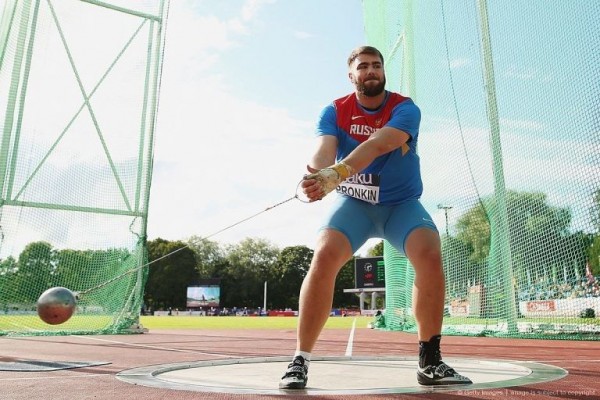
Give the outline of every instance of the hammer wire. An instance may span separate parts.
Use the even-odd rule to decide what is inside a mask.
[[[108,285],[125,276],[136,272],[176,253],[184,249],[189,247],[189,245],[185,245],[152,261],[134,268],[114,277],[109,280],[91,288],[75,293],[75,294],[78,299],[83,295]],[[297,193],[295,195],[287,199],[272,205],[252,215],[223,228],[207,236],[200,239],[205,240],[258,216],[259,215],[273,209],[294,199],[298,199],[302,202],[307,202],[299,197]],[[296,193],[300,184],[300,182],[296,189]]]

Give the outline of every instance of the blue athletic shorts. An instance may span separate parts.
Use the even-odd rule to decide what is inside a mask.
[[[379,238],[387,240],[398,251],[405,255],[405,240],[414,229],[423,227],[438,231],[430,215],[423,207],[418,199],[412,199],[396,205],[390,206],[368,203],[348,196],[340,195],[335,201],[325,222],[321,229],[334,229],[344,234],[349,239],[354,254],[369,238]]]

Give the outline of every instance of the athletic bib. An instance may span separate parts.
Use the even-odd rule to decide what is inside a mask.
[[[348,178],[339,185],[336,189],[336,193],[347,195],[372,204],[376,204],[379,203],[380,186],[380,177],[376,174],[369,174],[359,173],[361,174],[356,174]]]

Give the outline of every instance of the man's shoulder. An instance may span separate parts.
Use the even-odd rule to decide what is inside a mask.
[[[356,101],[355,93],[351,93],[336,99],[331,103],[336,108],[345,104],[351,104],[351,103]]]
[[[409,97],[402,96],[401,94],[395,93],[391,93],[388,100],[388,107],[393,110],[394,113],[400,112],[403,113],[408,113],[418,115],[420,115],[420,109],[413,100]]]
[[[414,104],[413,100],[409,97],[407,97],[399,93],[390,91],[389,94],[387,101],[392,103],[395,105],[402,103],[410,104]]]

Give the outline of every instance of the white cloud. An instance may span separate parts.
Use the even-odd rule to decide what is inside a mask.
[[[173,94],[165,93],[162,99],[155,150],[155,167],[150,205],[149,232],[150,237],[162,236],[173,239],[196,235],[203,237],[293,195],[297,184],[304,173],[304,167],[312,146],[312,122],[294,120],[285,110],[269,108],[237,97],[223,89],[218,80],[200,80],[193,82],[181,82],[181,86],[172,88]],[[281,240],[284,235],[273,235],[273,230],[290,229],[290,234],[299,223],[306,224],[306,218],[299,212],[281,215],[281,210],[277,210],[278,218],[272,219],[265,215],[219,237],[235,241],[242,239],[244,234]],[[300,229],[295,237],[302,240],[296,244],[305,243],[306,237]],[[286,204],[280,209],[297,209],[307,206]],[[206,97],[193,94],[206,92],[213,94]],[[250,227],[255,223],[259,224],[257,228]],[[295,235],[291,234],[286,239],[290,240]]]
[[[302,31],[294,31],[293,35],[297,38],[302,40],[307,39],[314,37],[314,35],[310,33]]]
[[[472,60],[467,58],[455,58],[457,59],[452,59],[449,64],[451,69],[456,69],[470,65],[472,62]]]
[[[522,129],[532,131],[540,131],[546,129],[546,124],[539,121],[533,120],[523,120],[505,119],[501,119],[500,122],[502,128],[513,129]]]
[[[173,3],[167,24],[165,52],[165,64],[169,63],[169,58],[176,60],[180,67],[193,67],[195,73],[211,68],[219,52],[227,50],[236,44],[236,40],[234,34],[240,30],[233,22],[220,19],[212,15],[205,15],[192,12],[178,3]]]
[[[501,130],[503,169],[506,188],[510,190],[527,191],[538,191],[548,194],[549,205],[567,207],[574,211],[573,228],[578,229],[589,224],[587,217],[589,195],[586,188],[598,187],[600,183],[600,166],[592,162],[600,150],[596,144],[585,148],[582,143],[561,135],[553,136],[541,133],[546,127],[541,122],[521,120],[502,120]],[[456,121],[427,119],[430,124],[421,128],[419,147],[425,189],[423,199],[439,229],[443,229],[445,222],[444,210],[437,210],[436,205],[442,201],[455,207],[449,212],[450,226],[466,211],[476,204],[478,193],[482,198],[494,193],[494,178],[488,128],[462,126],[467,149],[465,154]],[[476,181],[473,185],[471,173]]]
[[[553,81],[554,77],[552,73],[543,72],[538,69],[531,67],[526,67],[512,64],[507,67],[503,74],[510,78],[526,81],[535,81],[544,83],[548,83]]]
[[[256,17],[261,7],[267,4],[271,4],[275,3],[275,0],[246,0],[242,8],[241,15],[244,21],[249,21]]]
[[[313,121],[303,121],[292,117],[287,110],[263,105],[236,95],[227,83],[229,79],[216,67],[225,52],[236,46],[239,35],[248,30],[240,22],[257,18],[261,6],[270,2],[249,1],[240,17],[225,20],[192,12],[187,7],[190,3],[172,2],[168,27],[154,153],[154,168],[150,202],[148,233],[150,238],[162,237],[177,240],[193,235],[206,236],[293,196],[312,147]],[[61,55],[60,64],[42,63],[45,75],[31,74],[49,85],[48,92],[65,94],[69,91],[71,101],[52,102],[33,96],[28,109],[36,110],[37,143],[24,136],[21,143],[36,158],[28,162],[28,173],[33,169],[83,102],[82,96],[66,62],[60,43],[47,42],[46,53],[53,62]],[[270,210],[227,230],[214,239],[235,242],[247,236],[264,237],[279,245],[311,243],[320,220],[318,211],[326,202],[308,205],[294,200]],[[99,161],[105,158],[88,112],[84,110],[58,146],[76,148],[74,153],[61,153],[52,160],[53,171],[69,172],[89,160]],[[106,230],[95,229],[91,232],[57,223],[53,232],[47,230],[31,237],[52,233],[56,245],[77,248],[110,241],[121,243],[131,237],[127,224],[118,229],[106,216],[98,216],[96,221],[81,226],[103,226]],[[112,133],[109,143],[116,163],[129,161],[137,155],[137,143],[123,141],[126,135],[118,135],[132,108],[123,107],[111,110],[112,119],[103,119],[101,92],[91,98],[102,129]],[[88,73],[83,83],[90,90],[118,52],[119,47],[107,50],[111,58]],[[70,193],[51,191],[55,187],[67,188],[65,181],[48,180],[39,174],[36,189],[42,188],[65,201]],[[122,203],[122,199],[102,186],[98,201]],[[126,94],[114,86],[128,83],[117,80],[101,86],[105,92]],[[20,232],[35,232],[34,225],[23,218]],[[114,184],[108,181],[86,180],[86,186]],[[46,80],[48,73],[55,78]],[[78,64],[85,69],[86,62]]]
[[[215,29],[216,44],[206,40],[198,40],[198,46],[190,46],[189,30],[176,30],[169,33],[166,51],[156,137],[154,171],[150,203],[148,233],[150,239],[158,237],[175,240],[195,235],[205,237],[227,228],[212,239],[225,243],[237,242],[246,237],[262,237],[280,246],[312,243],[320,223],[321,211],[328,201],[307,205],[293,200],[262,213],[265,209],[293,196],[313,147],[312,133],[314,122],[295,119],[285,109],[269,107],[237,96],[228,85],[228,77],[220,74],[214,66],[220,61],[221,51],[234,44],[241,29],[230,21],[226,23],[212,17],[201,21],[187,21],[185,25],[203,25],[197,22],[208,22],[211,27],[196,28],[195,36],[203,37]],[[241,12],[242,18],[235,21],[248,21],[256,17],[261,6],[270,2],[248,1]],[[170,27],[179,27],[177,16],[188,19],[197,18],[189,15],[182,9],[170,16]],[[176,43],[187,43],[185,48],[177,48]],[[198,65],[202,68],[194,71],[189,67]],[[200,62],[209,54],[208,63]]]

